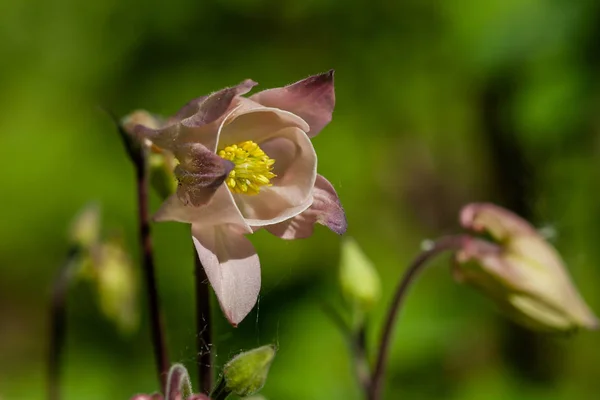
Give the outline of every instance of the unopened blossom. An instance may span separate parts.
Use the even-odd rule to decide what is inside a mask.
[[[477,239],[466,241],[464,247],[457,253],[455,275],[458,280],[474,285],[496,301],[503,310],[516,321],[530,328],[546,331],[569,331],[581,328],[592,329],[598,327],[598,320],[583,300],[572,282],[559,254],[528,222],[506,209],[490,204],[471,204],[462,209],[461,216],[461,225],[472,231],[488,235],[493,241]]]
[[[333,75],[330,71],[281,88],[269,89],[247,97],[241,97],[257,84],[249,79],[237,85],[191,101],[163,126],[157,129],[142,125],[137,125],[136,132],[157,146],[172,153],[179,163],[175,169],[178,185],[177,192],[166,200],[154,218],[159,221],[177,221],[191,224],[192,236],[199,257],[226,316],[233,325],[237,325],[251,310],[256,302],[260,287],[260,266],[258,256],[246,235],[262,228],[284,239],[304,238],[312,235],[314,223],[323,224],[340,235],[346,231],[345,215],[333,186],[323,177],[317,174],[317,157],[311,141],[331,120],[335,102]]]
[[[176,190],[177,184],[173,172],[175,165],[175,161],[173,156],[170,152],[155,145],[150,140],[146,139],[142,142],[144,150],[147,154],[147,159],[149,170],[150,183],[159,196],[163,199],[167,198]],[[123,118],[120,122],[121,127],[130,135],[134,135],[135,129],[138,125],[142,125],[148,128],[157,129],[162,127],[167,123],[163,119],[144,110],[136,110]]]
[[[262,389],[266,382],[270,368],[276,354],[276,347],[271,345],[266,345],[240,354],[235,357],[225,364],[223,370],[223,376],[227,390],[239,396],[245,397],[253,395]]]
[[[156,393],[151,395],[147,394],[138,394],[132,397],[130,400],[212,400],[204,394],[198,393],[200,394],[193,394],[185,398],[178,394],[174,396],[171,396],[172,398],[167,399],[161,394]]]

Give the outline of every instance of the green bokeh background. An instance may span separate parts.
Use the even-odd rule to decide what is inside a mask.
[[[121,116],[139,107],[168,116],[192,98],[251,77],[267,89],[335,68],[337,101],[333,122],[313,141],[319,156],[319,171],[334,184],[348,213],[349,231],[377,266],[383,279],[383,299],[370,318],[369,343],[374,345],[386,304],[399,277],[424,240],[457,231],[457,212],[465,202],[485,200],[505,205],[551,233],[585,299],[600,313],[600,206],[599,139],[600,127],[600,3],[593,0],[452,0],[354,1],[315,0],[148,1],[2,0],[0,6],[0,399],[44,399],[44,358],[46,353],[49,285],[67,250],[66,227],[73,214],[91,199],[102,203],[106,230],[122,230],[133,254],[137,257],[134,176],[119,139],[101,106]],[[535,336],[511,325],[479,294],[451,282],[447,260],[440,259],[412,291],[395,337],[385,399],[566,399],[594,399],[600,391],[600,335],[588,332],[569,338]],[[338,301],[336,278],[340,239],[320,226],[311,239],[286,243],[261,232],[251,237],[261,256],[264,282],[258,306],[236,330],[217,315],[216,356],[220,364],[243,349],[274,342],[280,349],[263,394],[270,400],[360,399],[342,337],[321,310],[321,301]],[[138,333],[124,338],[98,312],[92,292],[83,286],[71,291],[64,382],[65,399],[128,399],[133,393],[157,390],[145,313]],[[192,284],[192,250],[187,226],[164,222],[154,227],[160,289],[164,303],[171,357],[194,370],[195,344]]]

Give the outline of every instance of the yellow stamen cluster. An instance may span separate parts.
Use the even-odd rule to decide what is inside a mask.
[[[261,186],[271,186],[270,180],[276,176],[272,171],[275,160],[270,158],[254,141],[245,141],[240,143],[231,145],[219,150],[217,154],[222,158],[233,162],[234,166],[225,181],[228,186],[233,193],[238,193],[252,195],[259,194]]]

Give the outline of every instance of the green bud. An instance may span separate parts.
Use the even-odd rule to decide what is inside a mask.
[[[153,188],[162,199],[166,199],[177,190],[177,181],[174,175],[175,161],[174,157],[169,153],[163,151],[153,146],[149,155],[150,182]]]
[[[69,229],[69,238],[71,243],[88,252],[99,240],[101,227],[100,217],[101,215],[100,208],[96,202],[85,206],[75,217]]]
[[[267,345],[240,354],[228,362],[224,367],[223,374],[227,390],[238,395],[243,397],[252,395],[261,390],[266,381],[270,367],[274,359],[276,352],[275,346],[271,345]]]
[[[99,248],[95,263],[93,267],[94,273],[93,280],[96,285],[100,308],[103,314],[117,325],[120,331],[127,334],[135,330],[139,322],[138,299],[138,287],[134,267],[130,258],[123,247],[121,242],[117,240],[112,240],[102,244]]]
[[[363,252],[355,240],[351,238],[345,238],[342,243],[339,279],[343,294],[348,302],[357,306],[362,311],[368,311],[374,306],[380,297],[381,287],[379,276],[373,264]]]

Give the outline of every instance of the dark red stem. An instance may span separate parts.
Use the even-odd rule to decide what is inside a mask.
[[[137,157],[132,157],[136,170],[137,196],[139,216],[139,237],[142,254],[142,266],[148,302],[151,328],[151,338],[154,352],[155,360],[162,392],[165,393],[167,379],[169,368],[169,363],[165,337],[164,320],[160,307],[159,293],[158,294],[150,226],[148,203],[148,191],[149,187],[148,178],[147,162],[144,153]],[[143,153],[143,149],[139,149],[139,153]]]
[[[464,243],[471,238],[467,235],[457,235],[442,238],[433,243],[431,247],[419,254],[409,267],[404,274],[396,291],[388,312],[381,335],[376,361],[371,380],[371,384],[367,396],[369,400],[378,400],[382,397],[385,372],[389,355],[389,351],[397,318],[409,288],[418,274],[423,270],[429,260],[442,253],[448,251],[456,251],[463,247]]]
[[[59,400],[61,396],[60,391],[61,359],[65,342],[66,330],[66,315],[68,290],[71,279],[74,273],[73,268],[76,264],[76,259],[79,253],[78,247],[74,247],[69,250],[68,255],[63,265],[59,271],[54,281],[52,288],[50,310],[50,335],[48,359],[48,396],[49,400]]]

